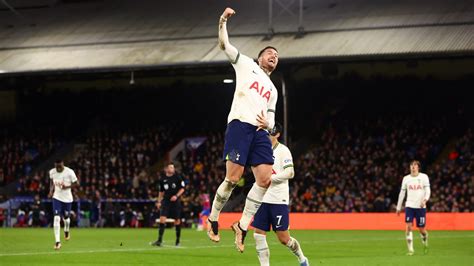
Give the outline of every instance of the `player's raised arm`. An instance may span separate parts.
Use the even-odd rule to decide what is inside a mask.
[[[238,60],[239,53],[237,49],[237,48],[230,44],[226,26],[227,21],[231,16],[235,14],[234,10],[228,7],[224,11],[219,20],[219,39],[218,37],[219,42],[219,46],[221,50],[223,50],[229,59],[231,63],[236,63]]]

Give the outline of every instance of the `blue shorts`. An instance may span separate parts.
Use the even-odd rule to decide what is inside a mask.
[[[52,200],[53,208],[53,212],[54,216],[56,216],[69,217],[71,209],[72,203],[66,203],[59,200],[53,198]]]
[[[211,212],[211,210],[207,208],[205,209],[203,209],[200,213],[200,215],[205,216],[209,216]]]
[[[421,228],[425,227],[426,223],[426,209],[424,208],[412,208],[406,207],[405,210],[405,221],[408,223],[412,223],[414,218],[416,218],[416,223],[417,227]]]
[[[257,127],[248,123],[242,122],[238,120],[232,120],[227,126],[225,134],[225,140],[223,156],[225,161],[229,160],[237,164],[244,166],[254,166],[262,164],[269,164],[273,165],[274,161],[273,152],[268,132],[264,130],[256,130]]]
[[[278,204],[262,203],[256,214],[255,213],[254,218],[252,226],[256,228],[267,232],[270,231],[270,225],[273,231],[284,231],[288,230],[289,226],[289,206],[284,204]]]

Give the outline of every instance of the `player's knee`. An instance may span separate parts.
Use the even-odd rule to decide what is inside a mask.
[[[55,217],[54,215],[54,224],[60,224],[60,216],[56,215]]]
[[[233,183],[237,183],[240,179],[242,176],[244,171],[244,167],[238,164],[234,163],[230,161],[227,161],[226,168],[226,178]]]
[[[229,188],[231,188],[235,187],[235,186],[239,181],[241,177],[241,175],[231,174],[226,177],[226,181],[228,181]]]
[[[281,244],[286,246],[290,240],[290,237],[288,236],[279,236],[278,238]]]
[[[257,181],[257,185],[264,188],[268,188],[269,187],[271,183],[271,179],[269,178],[263,178],[258,180]]]

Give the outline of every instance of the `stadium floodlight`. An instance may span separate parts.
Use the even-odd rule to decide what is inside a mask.
[[[234,82],[234,80],[232,79],[225,79],[224,78],[223,83],[228,84],[230,84]]]
[[[135,83],[134,75],[134,71],[131,71],[131,77],[129,83],[130,85],[134,85]]]

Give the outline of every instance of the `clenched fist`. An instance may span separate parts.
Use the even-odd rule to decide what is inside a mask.
[[[230,18],[231,16],[235,14],[235,11],[231,8],[227,7],[224,11],[222,15],[222,17],[224,17],[226,19]]]

